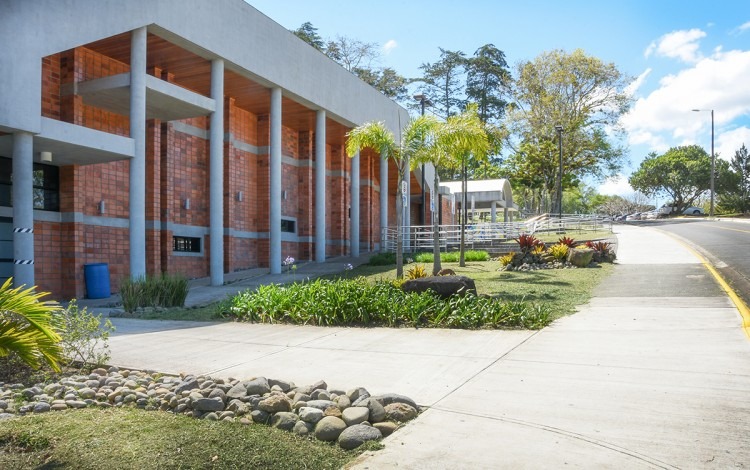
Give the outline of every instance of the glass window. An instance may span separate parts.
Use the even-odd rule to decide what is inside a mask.
[[[201,253],[201,238],[195,237],[173,236],[173,252],[197,253]]]

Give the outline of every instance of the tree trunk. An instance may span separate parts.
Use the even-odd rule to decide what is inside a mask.
[[[437,275],[442,269],[440,255],[440,230],[438,217],[435,214],[439,212],[439,208],[433,199],[431,202],[435,207],[435,211],[431,213],[431,216],[433,224],[433,255],[434,259],[433,266],[433,275]],[[434,179],[433,193],[439,198],[438,194],[439,182],[439,176],[436,169]]]
[[[403,172],[401,168],[397,168],[398,172],[398,179],[396,195],[396,264],[397,274],[396,272],[397,279],[403,278],[403,250],[402,227],[403,219],[402,215],[403,209],[403,197],[402,190]]]
[[[461,208],[462,214],[460,232],[460,247],[459,266],[465,267],[465,231],[468,212],[467,207],[467,175],[465,159],[462,163],[462,206]]]

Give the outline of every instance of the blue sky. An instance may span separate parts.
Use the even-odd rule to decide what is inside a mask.
[[[324,38],[340,35],[379,44],[383,52],[380,65],[392,67],[407,77],[420,76],[419,64],[438,60],[439,47],[471,53],[488,42],[504,51],[511,67],[551,49],[573,50],[579,48],[604,61],[615,63],[621,71],[636,79],[632,91],[636,104],[622,122],[628,131],[629,160],[621,178],[603,183],[599,188],[602,193],[625,194],[632,192],[624,180],[650,151],[662,152],[672,146],[696,143],[710,151],[710,113],[693,113],[692,108],[715,110],[716,152],[728,160],[743,142],[750,147],[750,2],[746,0],[622,0],[618,2],[595,0],[541,1],[467,0],[463,2],[432,0],[335,1],[331,0],[248,0],[250,4],[287,29],[294,29],[309,20]]]

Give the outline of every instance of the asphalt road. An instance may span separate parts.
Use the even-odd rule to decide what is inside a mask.
[[[641,223],[679,236],[690,244],[708,259],[730,285],[745,302],[750,306],[750,223],[745,223],[718,221],[713,221],[701,219],[678,219],[663,221],[645,221]],[[690,286],[684,286],[687,291]]]

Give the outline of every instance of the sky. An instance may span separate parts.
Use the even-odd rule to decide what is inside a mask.
[[[715,150],[719,158],[730,159],[743,143],[750,147],[750,0],[624,0],[614,1],[588,0],[548,1],[466,0],[462,2],[438,0],[335,1],[331,0],[245,0],[286,29],[295,29],[309,20],[323,38],[342,36],[378,44],[382,53],[379,66],[392,68],[406,77],[420,77],[420,64],[438,60],[440,47],[472,54],[482,45],[490,43],[504,51],[512,70],[519,62],[531,60],[545,51],[583,49],[587,54],[615,64],[619,70],[634,79],[630,88],[635,104],[621,122],[627,132],[628,161],[619,177],[593,185],[603,194],[631,195],[627,178],[650,152],[662,153],[675,145],[701,144],[710,154],[711,140],[711,109],[714,113]]]

